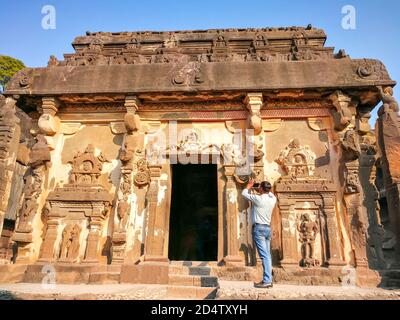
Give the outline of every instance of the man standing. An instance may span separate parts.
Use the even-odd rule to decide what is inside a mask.
[[[263,280],[255,285],[257,288],[272,288],[272,263],[270,251],[271,231],[270,225],[272,213],[276,203],[276,196],[271,191],[271,185],[268,181],[264,181],[253,188],[254,182],[251,179],[242,193],[243,196],[252,203],[252,220],[253,224],[252,228],[253,232],[253,236],[259,255],[262,260],[263,268]],[[250,194],[249,189],[257,190],[257,194]]]

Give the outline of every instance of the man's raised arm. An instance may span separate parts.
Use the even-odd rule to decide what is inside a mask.
[[[256,195],[253,195],[249,193],[249,191],[252,187],[254,185],[254,181],[252,180],[251,179],[244,190],[243,188],[242,195],[243,197],[252,202],[255,202],[257,198]]]

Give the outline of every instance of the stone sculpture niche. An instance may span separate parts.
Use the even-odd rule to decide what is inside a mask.
[[[302,259],[300,263],[301,266],[306,267],[315,266],[319,266],[320,264],[319,260],[315,258],[315,242],[316,236],[319,230],[317,222],[313,221],[308,213],[304,213],[301,216],[300,224],[299,222],[297,229],[299,233],[299,240],[301,243],[301,251]]]
[[[111,196],[98,181],[102,171],[103,163],[109,161],[100,153],[97,157],[95,154],[95,149],[93,145],[89,144],[83,153],[78,151],[71,162],[72,168],[70,175],[70,181],[62,187],[58,187],[48,195],[45,211],[47,220],[47,227],[46,234],[41,249],[39,261],[46,262],[56,260],[60,262],[67,262],[98,263],[99,247],[100,236],[103,226],[104,221],[109,213],[112,200]],[[84,228],[88,228],[88,235],[86,241],[80,242],[81,234]],[[85,246],[85,253],[83,257],[80,256],[80,246]],[[59,253],[55,253],[57,248],[59,248]]]
[[[345,264],[341,257],[335,206],[335,185],[327,179],[315,176],[315,162],[316,156],[308,146],[303,146],[298,139],[292,139],[286,148],[282,150],[275,161],[280,164],[285,173],[275,184],[275,189],[278,199],[278,206],[281,214],[282,232],[282,256],[281,265],[285,267],[295,266],[310,267],[320,266],[320,261],[314,257],[316,233],[321,232],[321,248],[322,264],[326,266],[341,266]],[[316,212],[315,221],[310,218],[309,214],[302,213],[296,227],[296,213],[303,210]],[[298,241],[300,241],[301,253],[298,252]],[[319,221],[324,221],[318,226]],[[302,260],[297,260],[300,255]]]
[[[81,227],[77,224],[73,225],[69,223],[64,229],[62,233],[61,251],[60,254],[59,261],[66,262],[76,262],[78,257],[80,244],[79,243],[79,238],[81,231]]]

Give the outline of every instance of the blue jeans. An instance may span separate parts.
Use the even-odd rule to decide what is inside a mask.
[[[255,243],[260,257],[262,261],[263,267],[263,282],[268,284],[272,283],[272,261],[270,252],[271,230],[270,226],[263,224],[253,224],[253,239]]]

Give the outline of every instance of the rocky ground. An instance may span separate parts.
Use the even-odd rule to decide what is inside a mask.
[[[137,285],[125,284],[91,285],[56,285],[52,287],[48,285],[36,284],[21,283],[17,284],[0,284],[0,300],[14,300],[19,299],[42,300],[93,300],[97,299],[106,300],[154,300],[175,299],[167,295],[167,286],[163,285]],[[253,287],[253,283],[248,281],[220,281],[220,288],[217,294],[217,299],[228,300],[240,299],[251,300],[284,300],[288,299],[297,300],[369,300],[373,299],[386,300],[400,300],[400,289],[392,290],[386,290],[379,288],[368,289],[353,287],[329,286],[304,286],[277,284],[271,289],[257,289]]]

